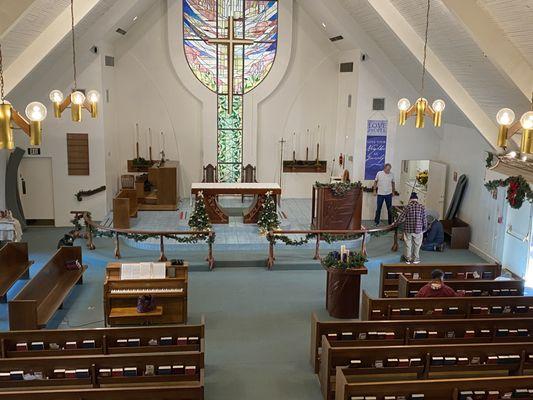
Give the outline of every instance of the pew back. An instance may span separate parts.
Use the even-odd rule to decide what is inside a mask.
[[[16,281],[21,278],[29,278],[29,269],[33,262],[28,259],[28,245],[24,242],[9,242],[0,249],[0,297],[5,296],[7,292]]]

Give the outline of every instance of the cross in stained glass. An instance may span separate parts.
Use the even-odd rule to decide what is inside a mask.
[[[255,43],[254,40],[243,39],[235,37],[235,20],[233,16],[228,17],[228,38],[207,39],[208,44],[222,45],[227,46],[227,62],[228,84],[228,114],[232,115],[233,109],[234,79],[235,73],[234,66],[235,50],[235,46],[242,45],[251,45]]]

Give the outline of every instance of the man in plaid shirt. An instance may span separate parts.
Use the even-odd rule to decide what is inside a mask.
[[[416,264],[420,263],[420,250],[423,240],[423,235],[427,228],[427,217],[425,208],[422,204],[418,202],[418,197],[416,192],[412,192],[409,203],[405,208],[396,221],[396,225],[404,223],[403,227],[405,247],[404,259],[407,264]]]

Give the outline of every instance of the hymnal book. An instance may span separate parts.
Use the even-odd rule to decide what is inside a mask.
[[[161,337],[160,341],[160,345],[172,345],[173,339],[172,337]]]
[[[60,348],[60,346],[56,343],[49,343],[49,349],[52,350],[59,350]]]
[[[155,374],[155,369],[154,365],[146,365],[145,367],[145,371],[144,375],[147,376],[154,376]]]
[[[513,395],[513,397],[519,398],[522,397],[529,397],[529,390],[527,389],[515,389]]]
[[[374,331],[370,331],[366,334],[368,335],[368,339],[370,340],[374,340],[378,339],[378,332]]]
[[[400,315],[400,309],[392,309],[391,311],[391,315]]]
[[[44,350],[44,342],[32,342],[30,346],[31,350]]]
[[[388,272],[387,275],[387,279],[396,279],[398,278],[398,274],[393,272]]]
[[[95,340],[83,340],[82,344],[81,345],[82,348],[94,348],[96,347]]]
[[[488,356],[487,359],[487,364],[496,364],[498,361],[498,356]]]
[[[353,368],[357,368],[362,366],[362,364],[361,360],[350,360],[350,362],[349,367]]]
[[[377,309],[375,309],[371,311],[371,315],[374,317],[377,317],[382,315],[382,314],[381,310]]]
[[[443,309],[441,308],[435,308],[433,311],[434,314],[439,315],[443,314]]]
[[[74,369],[67,369],[69,370],[65,370],[65,378],[70,379],[75,379],[76,377],[76,370]]]
[[[26,343],[17,343],[16,346],[16,351],[28,351],[28,344]]]
[[[178,337],[176,343],[178,345],[187,345],[188,342],[188,338],[186,337]]]
[[[497,337],[508,336],[509,334],[509,329],[499,328],[501,329],[497,329],[496,334]]]
[[[486,396],[486,392],[482,390],[476,390],[475,392],[474,390],[474,395],[473,399],[476,400],[485,400]]]
[[[102,368],[100,369],[99,370],[99,376],[102,377],[111,377],[111,369],[107,368]]]
[[[136,377],[138,374],[138,372],[137,367],[125,367],[124,370],[124,376],[132,377]]]
[[[493,297],[494,296],[499,296],[501,295],[501,291],[498,289],[493,289],[491,293]]]
[[[183,365],[173,365],[172,368],[172,374],[181,375],[183,375],[185,373],[185,369]]]
[[[457,362],[457,358],[455,357],[444,357],[444,365],[455,365]]]
[[[330,342],[331,341],[337,340],[337,334],[335,333],[331,333],[327,334],[327,338]]]
[[[419,308],[415,308],[414,313],[416,315],[422,315],[424,311],[422,310],[424,309]]]
[[[465,274],[464,272],[457,272],[457,279],[460,280],[465,280],[466,275]]]
[[[444,272],[444,279],[448,280],[449,279],[453,278],[453,272]]]
[[[509,289],[510,292],[510,296],[517,296],[519,295],[519,291],[516,289]]]
[[[420,358],[411,358],[409,361],[410,366],[421,366],[422,364],[422,359]]]
[[[478,289],[473,289],[472,292],[472,296],[479,297],[483,295],[485,296],[489,294],[487,293],[482,293],[482,291]]]
[[[481,307],[477,306],[473,306],[475,307],[472,307],[471,312],[473,314],[481,314]]]
[[[394,339],[395,339],[395,332],[385,332],[385,339],[389,340]]]
[[[510,290],[508,289],[500,289],[500,292],[502,296],[509,296],[510,294]]]
[[[460,365],[467,365],[469,364],[469,360],[468,357],[458,357],[457,360],[457,364]]]
[[[386,335],[386,332],[377,332],[377,337],[380,341],[381,340],[385,339]]]
[[[375,396],[365,396],[365,400],[377,400],[377,397]]]
[[[489,271],[483,271],[482,274],[482,279],[487,280],[492,280],[493,278],[493,273]]]
[[[158,375],[170,375],[171,373],[171,366],[159,366],[157,369]]]
[[[413,394],[410,396],[410,400],[418,400],[423,399],[425,398],[424,394]]]
[[[398,361],[398,366],[401,367],[408,367],[409,365],[409,359],[407,358],[400,358]]]
[[[65,369],[54,369],[53,374],[54,378],[57,379],[64,379],[65,377]]]
[[[400,314],[402,315],[406,315],[410,314],[410,310],[411,312],[410,308],[400,308]]]
[[[5,381],[10,380],[10,372],[0,372],[0,381]]]
[[[447,310],[447,314],[458,314],[459,310],[458,307],[448,307]]]
[[[341,334],[342,340],[351,340],[353,337],[353,333],[351,332],[342,332]]]
[[[444,364],[444,357],[439,356],[435,356],[431,358],[431,365],[439,366]]]
[[[128,343],[128,340],[126,339],[117,339],[117,341],[116,342],[118,347],[127,347]]]
[[[499,314],[503,313],[503,308],[500,306],[492,306],[491,309],[491,313],[495,314]]]
[[[397,367],[399,364],[399,360],[396,358],[388,358],[386,364],[387,367]]]
[[[459,394],[459,400],[472,400],[474,395],[473,391],[461,391]]]
[[[490,337],[491,335],[491,331],[487,329],[484,329],[480,330],[480,336],[485,337]]]
[[[514,329],[510,329],[509,332],[509,336],[518,336],[518,330]]]
[[[87,369],[76,369],[75,372],[75,377],[78,378],[82,379],[83,378],[89,378],[89,370]]]
[[[466,330],[464,336],[464,338],[471,338],[475,337],[475,331],[473,330]]]
[[[120,377],[124,375],[124,371],[123,368],[112,368],[112,376],[115,377]]]
[[[384,364],[383,365],[383,360],[376,360],[374,363],[375,368],[383,368]]]
[[[417,290],[411,290],[409,293],[408,297],[415,297],[418,292]]]
[[[520,355],[514,354],[512,354],[508,356],[509,358],[509,363],[513,364],[514,363],[519,363],[521,359]]]
[[[396,400],[396,396],[384,396],[384,400]],[[352,398],[353,400],[353,397]]]
[[[350,400],[365,400],[365,397],[363,396],[351,396]]]
[[[446,331],[446,336],[448,339],[452,339],[455,338],[455,332],[453,331],[448,331],[447,333]]]
[[[23,380],[24,372],[25,371],[10,371],[10,380]]]
[[[141,343],[141,342],[139,338],[130,338],[129,340],[128,338],[127,345],[129,347],[140,347]]]
[[[529,336],[529,332],[528,329],[520,328],[521,329],[517,329],[517,335],[520,336]]]
[[[66,341],[65,348],[68,349],[77,349],[77,342],[73,341],[68,341],[67,343]]]
[[[366,340],[367,338],[367,334],[366,332],[362,332],[358,334],[358,339],[361,340]]]
[[[438,332],[436,331],[429,331],[428,334],[428,338],[437,338],[438,336]]]
[[[186,366],[185,369],[185,375],[192,376],[194,376],[196,373],[196,366]]]

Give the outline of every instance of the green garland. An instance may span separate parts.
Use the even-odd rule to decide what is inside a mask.
[[[315,185],[318,188],[330,188],[334,196],[341,197],[351,190],[355,188],[363,188],[361,182],[344,182],[324,183],[316,182]]]
[[[491,168],[493,166],[493,162],[495,157],[495,154],[487,151],[486,166],[486,168]]]
[[[338,251],[333,251],[323,258],[322,263],[325,267],[330,268],[348,269],[351,268],[359,268],[365,265],[369,258],[362,252],[349,251],[344,258]]]
[[[500,179],[490,181],[485,184],[485,188],[490,192],[494,193],[499,187],[508,187],[506,198],[512,208],[517,209],[521,208],[524,201],[533,202],[533,192],[525,178],[520,175],[511,177],[504,180]]]

